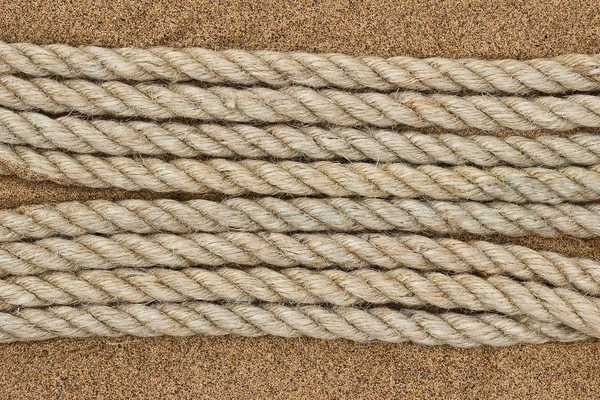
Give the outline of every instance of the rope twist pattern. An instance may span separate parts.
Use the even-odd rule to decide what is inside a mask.
[[[336,87],[344,89],[365,89],[388,90],[407,89],[419,91],[429,90],[455,92],[466,90],[475,92],[525,94],[540,92],[557,94],[572,91],[589,91],[600,90],[600,55],[569,54],[548,59],[516,60],[495,60],[491,61],[470,59],[456,60],[441,58],[418,59],[407,57],[382,58],[378,57],[356,57],[340,54],[281,53],[268,51],[225,50],[220,51],[198,48],[178,49],[161,47],[143,48],[126,48],[74,47],[57,44],[42,46],[28,43],[0,44],[0,74],[25,74],[38,77],[54,76],[100,80],[127,80],[138,81],[165,80],[176,82],[195,80],[210,83],[231,83],[243,85],[265,84],[276,87],[299,85],[314,87]]]
[[[495,314],[479,314],[469,315],[454,313],[433,314],[425,311],[382,308],[363,309],[352,307],[297,306],[293,307],[281,304],[252,305],[243,303],[226,305],[201,302],[167,303],[153,305],[125,304],[114,306],[93,305],[80,307],[58,306],[45,309],[26,308],[13,313],[0,313],[0,342],[11,342],[17,340],[42,340],[60,337],[82,338],[93,336],[121,336],[126,334],[140,337],[205,335],[212,336],[232,334],[250,337],[269,335],[291,338],[305,336],[322,339],[344,339],[362,342],[377,340],[394,343],[409,342],[430,345],[449,345],[466,348],[484,345],[497,346],[506,346],[525,343],[538,344],[554,341],[574,342],[589,339],[586,335],[562,325],[546,323],[526,318],[509,318]]]
[[[223,159],[200,160],[192,159],[178,159],[170,161],[154,158],[137,159],[122,157],[103,158],[90,155],[72,155],[51,151],[38,152],[29,148],[0,145],[0,174],[15,174],[27,179],[50,180],[58,183],[98,188],[114,187],[131,191],[146,190],[161,192],[219,193],[231,196],[248,194],[271,195],[282,194],[300,196],[324,195],[332,197],[345,197],[356,196],[378,198],[393,196],[401,198],[419,198],[424,196],[438,200],[464,200],[487,201],[498,200],[516,203],[530,202],[556,204],[567,201],[580,202],[600,200],[600,165],[587,168],[572,166],[555,169],[536,167],[521,169],[509,167],[497,167],[482,169],[469,166],[445,167],[428,165],[418,166],[397,163],[387,164],[355,163],[345,164],[327,161],[304,163],[292,161],[272,162],[257,160],[234,161]]]
[[[512,316],[524,315],[543,322],[566,325],[594,337],[600,337],[600,299],[587,297],[569,289],[553,288],[534,282],[519,282],[503,276],[492,276],[486,279],[467,274],[449,276],[442,273],[420,273],[403,268],[385,272],[363,269],[350,272],[336,270],[314,271],[299,268],[276,271],[265,268],[255,268],[247,271],[225,268],[214,271],[193,268],[180,271],[157,269],[143,271],[124,269],[109,271],[83,271],[76,274],[52,273],[36,277],[11,277],[0,281],[1,298],[0,311],[20,306],[29,307],[79,303],[104,304],[121,301],[133,303],[166,302],[183,302],[191,300],[220,300],[249,302],[258,301],[309,304],[328,303],[343,306],[366,304],[397,304],[409,307],[433,306],[444,309],[467,309],[475,311],[493,311]]]
[[[316,269],[337,268],[348,270],[375,267],[389,270],[404,267],[425,271],[444,271],[450,273],[506,274],[524,280],[541,280],[556,286],[573,287],[588,293],[599,294],[600,264],[592,260],[568,258],[552,252],[539,252],[526,247],[511,245],[499,245],[483,241],[466,242],[447,238],[433,239],[417,235],[349,234],[296,234],[227,232],[219,234],[204,234],[176,235],[163,233],[146,236],[133,234],[122,234],[110,236],[83,235],[73,239],[49,238],[32,243],[22,242],[4,243],[0,245],[0,277],[40,274],[50,271],[74,272],[89,269],[113,269],[121,267],[150,268],[158,265],[173,268],[187,268],[200,265],[214,267],[230,265],[249,266],[269,265],[280,268],[304,267]]]
[[[0,242],[46,238],[52,236],[79,236],[90,233],[109,235],[120,233],[149,234],[163,232],[178,233],[246,231],[295,232],[323,232],[391,231],[396,230],[445,234],[505,235],[514,237],[532,235],[551,237],[560,234],[583,238],[600,237],[600,204],[577,205],[566,203],[554,205],[528,204],[426,201],[403,199],[298,198],[287,200],[269,197],[255,199],[231,198],[219,202],[204,200],[177,201],[168,199],[148,200],[124,200],[120,201],[98,200],[27,206],[11,210],[0,210]]]
[[[302,87],[287,87],[279,89],[256,87],[241,89],[230,87],[212,87],[204,88],[187,84],[162,85],[157,83],[140,83],[133,85],[117,81],[98,83],[82,80],[57,81],[46,78],[23,79],[15,76],[0,76],[0,106],[22,111],[41,111],[54,114],[77,112],[89,116],[109,115],[123,117],[150,118],[156,120],[182,118],[236,122],[331,124],[348,127],[370,125],[381,127],[404,125],[421,128],[434,126],[450,129],[474,128],[486,131],[498,131],[506,128],[525,131],[535,129],[568,130],[580,127],[600,127],[600,97],[586,94],[576,94],[563,97],[541,96],[529,97],[491,97],[487,95],[464,96],[410,92],[379,93],[375,92],[356,93],[329,89],[318,90]]]
[[[548,135],[532,138],[517,136],[502,137],[485,135],[425,134],[417,132],[396,132],[384,130],[333,127],[325,129],[313,126],[296,127],[288,125],[277,125],[262,127],[240,124],[228,125],[206,124],[188,125],[174,122],[160,123],[137,121],[87,120],[70,116],[53,119],[38,113],[18,113],[0,108],[0,142],[13,145],[28,145],[39,148],[86,154],[97,153],[114,156],[147,155],[151,156],[172,155],[184,158],[198,157],[241,158],[259,159],[263,158],[361,161],[372,160],[380,162],[403,162],[414,164],[474,165],[488,167],[503,165],[522,167],[544,166],[557,167],[572,165],[592,165],[600,163],[600,139],[598,135],[583,133],[565,137]]]
[[[593,131],[532,137],[453,134],[447,131],[473,128],[481,131],[600,128],[600,67],[600,55],[568,55],[547,59],[497,61],[363,57],[340,55],[187,48],[111,49],[57,45],[0,44],[0,174],[87,187],[219,195],[222,200],[101,200],[40,205],[0,211],[0,343],[58,337],[223,335],[342,338],[363,342],[375,340],[466,347],[600,339],[600,262],[510,245],[403,234],[397,231],[443,234],[600,237],[600,204],[589,203],[600,200],[600,139]],[[432,134],[386,129],[399,126],[443,128]]]

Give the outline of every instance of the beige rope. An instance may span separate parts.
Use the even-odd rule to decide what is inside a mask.
[[[54,119],[39,113],[18,113],[0,108],[0,142],[15,145],[28,145],[39,148],[80,153],[100,153],[113,156],[144,155],[158,156],[167,154],[182,157],[260,158],[332,160],[395,162],[405,162],[413,164],[428,164],[441,163],[451,165],[471,164],[488,167],[505,164],[520,167],[543,166],[592,165],[600,163],[600,135],[582,133],[564,137],[551,135],[529,138],[518,136],[503,137],[484,135],[425,134],[417,132],[399,132],[369,129],[363,130],[338,127],[323,128],[311,126],[296,127],[287,125],[260,127],[240,124],[232,125],[203,124],[191,125],[168,122],[163,124],[138,121],[87,120],[70,116]]]
[[[17,110],[39,110],[54,114],[77,112],[92,116],[112,115],[116,116],[149,118],[162,120],[182,117],[201,120],[219,120],[233,122],[263,122],[267,123],[298,122],[306,124],[325,123],[346,126],[372,125],[382,127],[405,125],[416,127],[437,126],[448,129],[475,128],[488,131],[504,129],[529,130],[536,129],[567,130],[579,127],[600,127],[600,97],[592,95],[572,95],[564,97],[519,97],[463,96],[411,92],[377,93],[356,93],[328,89],[318,90],[302,87],[289,87],[277,90],[260,87],[241,89],[229,87],[213,87],[205,88],[183,84],[162,85],[153,83],[141,83],[134,85],[113,81],[98,83],[83,80],[57,81],[45,78],[24,79],[9,75],[0,77],[0,105]]]
[[[74,202],[0,211],[0,342],[58,337],[192,335],[297,336],[443,344],[464,347],[600,338],[600,299],[600,271],[600,263],[517,246],[410,235],[341,232],[406,230],[448,234],[460,233],[551,236],[560,233],[580,237],[600,237],[600,204],[569,204],[600,200],[600,139],[590,133],[532,138],[398,132],[354,126],[472,128],[488,131],[600,127],[600,96],[569,93],[600,90],[600,58],[583,54],[528,61],[497,61],[358,57],[192,49],[111,49],[0,43],[0,107],[0,156],[0,174],[92,187],[224,195],[325,196],[329,198],[192,200]],[[55,118],[34,112],[151,119],[155,122],[85,119],[69,115]],[[461,314],[369,307],[373,304],[469,311]],[[266,87],[203,87],[183,81],[272,86]],[[531,97],[462,96],[464,91],[526,95]],[[192,123],[183,119],[263,125]],[[54,81],[47,76],[94,79]],[[535,96],[539,93],[561,94],[565,97]],[[137,155],[174,158],[126,158]],[[470,200],[458,203],[433,200]]]
[[[256,199],[231,198],[218,202],[203,200],[180,201],[167,199],[152,200],[124,200],[120,201],[98,200],[26,206],[10,210],[0,210],[0,242],[45,238],[56,235],[78,236],[90,233],[109,235],[128,232],[143,234],[166,232],[178,233],[248,231],[292,232],[296,231],[313,232],[327,231],[342,232],[399,230],[413,232],[427,232],[443,234],[461,234],[521,236],[534,235],[550,237],[560,234],[584,238],[600,236],[600,204],[577,205],[566,203],[556,205],[464,202],[423,201],[407,199],[395,199],[299,198],[287,200],[268,197]]]
[[[200,269],[186,269],[182,271],[163,269],[138,270],[132,269],[121,269],[110,271],[82,271],[76,274],[64,273],[51,273],[36,277],[9,277],[0,281],[0,310],[9,310],[18,307],[36,307],[54,305],[129,303],[180,302],[195,300],[251,302],[256,301],[307,304],[327,303],[341,306],[391,303],[409,307],[433,306],[444,309],[464,309],[472,311],[492,311],[513,316],[524,315],[543,322],[563,324],[593,337],[600,337],[600,299],[592,298],[566,288],[552,288],[536,282],[519,282],[503,276],[492,276],[485,279],[467,274],[449,276],[443,273],[422,274],[408,269],[397,269],[385,272],[369,269],[363,269],[350,272],[336,270],[314,271],[299,268],[276,271],[265,268],[255,268],[247,271],[231,268],[223,268],[215,271]]]
[[[478,314],[468,315],[452,313],[434,314],[424,311],[381,308],[362,309],[353,307],[289,306],[278,304],[255,305],[240,303],[225,305],[200,302],[190,302],[182,304],[165,303],[152,305],[126,304],[111,307],[99,305],[78,307],[59,306],[46,309],[27,308],[11,313],[0,313],[0,343],[28,340],[44,340],[59,337],[81,338],[93,336],[115,336],[130,335],[142,337],[207,335],[214,336],[231,334],[252,337],[270,335],[291,338],[305,336],[322,339],[336,339],[341,338],[360,342],[379,341],[398,343],[407,341],[429,345],[449,345],[457,347],[494,346],[506,346],[520,344],[539,344],[552,341],[573,342],[589,339],[586,335],[564,326],[541,322],[526,318],[510,318],[494,314]]]
[[[185,268],[201,265],[214,267],[234,264],[246,266],[268,265],[283,268],[302,266],[315,269],[338,267],[348,270],[370,267],[393,269],[404,267],[426,271],[443,271],[454,273],[506,274],[523,280],[541,280],[556,286],[571,287],[593,294],[600,294],[600,264],[592,260],[568,258],[552,252],[539,252],[522,246],[500,245],[482,241],[465,242],[447,238],[429,238],[415,235],[349,234],[298,234],[290,235],[268,232],[258,234],[237,232],[217,234],[176,235],[163,233],[151,235],[122,234],[109,237],[86,235],[72,239],[54,238],[43,239],[33,243],[23,242],[4,243],[0,245],[0,276],[41,274],[50,271],[74,272],[89,269],[113,269],[121,267],[144,268],[158,266]]]
[[[29,148],[0,145],[0,174],[9,175],[15,174],[26,179],[50,180],[58,183],[98,188],[114,187],[132,191],[147,190],[162,192],[220,193],[233,196],[251,193],[263,195],[286,194],[300,196],[323,195],[334,197],[345,197],[349,196],[414,198],[426,196],[438,200],[463,200],[485,201],[498,200],[517,203],[533,202],[554,204],[567,201],[576,202],[600,200],[600,165],[589,168],[565,167],[557,170],[538,167],[519,169],[508,167],[497,167],[486,169],[464,166],[447,168],[436,166],[412,166],[398,163],[386,164],[353,163],[347,164],[328,162],[305,163],[286,161],[275,163],[258,160],[235,161],[220,159],[202,161],[193,159],[179,159],[168,161],[153,158],[139,159],[120,157],[101,158],[91,155],[72,155],[50,151],[38,152]]]
[[[365,89],[390,90],[401,89],[447,91],[454,92],[465,90],[490,93],[501,92],[525,94],[537,91],[549,93],[600,90],[600,57],[596,55],[570,54],[547,59],[490,61],[470,59],[455,60],[440,58],[418,59],[406,57],[381,58],[377,57],[356,57],[338,54],[281,53],[268,51],[253,51],[233,50],[215,51],[198,48],[179,49],[159,47],[145,49],[135,48],[72,47],[59,44],[40,46],[28,43],[0,44],[0,74],[26,74],[34,76],[60,76],[68,78],[87,78],[99,80],[123,79],[136,81],[167,80],[174,82],[193,80],[212,83],[232,83],[246,85],[265,84],[278,87],[292,84],[319,87],[333,86],[348,89]]]

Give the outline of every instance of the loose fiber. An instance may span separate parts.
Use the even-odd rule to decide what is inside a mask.
[[[230,87],[212,87],[204,88],[187,84],[174,84],[167,86],[154,83],[140,83],[133,85],[116,81],[99,83],[82,80],[57,81],[46,78],[35,78],[28,80],[9,75],[0,77],[0,106],[22,111],[36,110],[56,114],[76,112],[91,116],[110,116],[148,118],[159,120],[186,118],[207,121],[270,123],[296,122],[304,124],[333,124],[343,126],[360,126],[369,125],[384,127],[403,125],[420,128],[434,126],[450,129],[476,128],[486,131],[497,131],[502,129],[531,130],[540,128],[560,131],[583,127],[600,127],[600,96],[577,94],[562,97],[541,96],[529,97],[494,97],[487,95],[462,96],[441,94],[426,94],[415,92],[394,92],[389,94],[374,92],[355,93],[331,89],[318,90],[302,87],[289,87],[278,89],[255,87],[241,89]]]
[[[92,235],[83,235],[70,240],[56,237],[32,242],[14,242],[0,244],[0,278],[39,274],[51,271],[74,272],[90,269],[112,270],[121,267],[147,268],[157,266],[184,268],[199,266],[217,267],[230,265],[247,266],[267,265],[281,268],[302,267],[321,269],[337,267],[349,270],[373,267],[390,270],[405,267],[425,271],[443,271],[449,273],[462,273],[505,274],[519,279],[544,281],[556,286],[573,287],[588,293],[599,294],[600,264],[592,260],[568,258],[552,252],[542,252],[515,245],[500,245],[482,241],[466,242],[448,238],[430,238],[414,235],[358,234],[298,234],[288,235],[270,232],[258,233],[229,232],[218,234],[202,234],[176,235],[163,233],[151,235],[121,234],[108,237]]]
[[[550,133],[534,137],[453,134],[450,130],[475,129],[485,132],[600,128],[600,77],[600,56],[575,54],[537,60],[471,60],[357,57],[343,55],[184,48],[112,49],[58,45],[0,44],[0,174],[86,187],[218,195],[216,200],[100,200],[28,206],[0,211],[0,343],[60,337],[226,335],[300,337],[475,347],[600,339],[600,262],[517,246],[398,233],[454,234],[600,238],[600,202],[600,177],[600,137],[591,130],[562,136]],[[430,134],[392,127],[443,128]]]
[[[487,201],[498,200],[516,203],[532,202],[554,204],[565,202],[586,202],[600,199],[600,164],[587,168],[573,166],[554,169],[535,167],[520,169],[509,167],[497,167],[482,169],[469,166],[445,167],[427,165],[418,166],[396,163],[387,164],[318,162],[304,163],[291,161],[273,162],[258,160],[235,161],[223,159],[200,160],[192,159],[177,159],[169,162],[156,158],[97,157],[92,155],[73,155],[51,151],[37,151],[29,148],[0,145],[0,174],[14,174],[26,179],[49,180],[57,183],[97,188],[117,188],[134,191],[147,190],[162,192],[220,193],[231,196],[248,194],[309,196],[322,195],[333,197],[345,197],[356,196],[378,198],[393,196],[401,198],[420,198],[425,196],[437,200],[464,200]]]
[[[96,153],[114,156],[147,155],[151,156],[172,155],[185,158],[194,157],[243,158],[257,159],[266,158],[291,159],[399,162],[418,164],[476,165],[486,167],[505,165],[524,167],[540,166],[557,167],[572,165],[592,165],[600,163],[600,136],[586,133],[565,136],[545,135],[534,138],[515,136],[502,137],[486,135],[425,134],[413,131],[397,132],[387,130],[305,126],[275,125],[262,127],[240,124],[229,125],[207,124],[190,125],[172,122],[161,123],[137,121],[91,120],[70,116],[53,119],[42,114],[26,112],[19,113],[0,108],[0,142],[15,145],[28,145],[39,148],[79,153]]]
[[[418,59],[407,57],[382,58],[378,57],[356,57],[340,54],[318,54],[233,50],[216,51],[199,48],[186,48],[180,49],[160,47],[143,48],[128,48],[74,47],[58,44],[41,46],[29,43],[0,44],[0,74],[25,74],[38,77],[57,76],[68,78],[87,78],[97,80],[126,80],[139,81],[164,80],[178,82],[193,80],[210,83],[231,83],[243,85],[265,84],[276,87],[299,85],[314,87],[336,87],[344,89],[363,89],[392,90],[401,89],[457,92],[465,90],[486,93],[530,94],[534,92],[555,93],[600,90],[600,55],[571,54],[550,58],[521,61],[508,59],[504,60],[449,59],[441,58]]]
[[[554,341],[571,342],[585,340],[590,337],[562,325],[546,323],[527,318],[511,318],[491,313],[466,315],[455,313],[434,314],[417,310],[395,310],[387,308],[376,308],[364,309],[351,307],[291,306],[280,304],[255,305],[240,303],[225,305],[201,302],[167,303],[149,305],[125,304],[114,306],[91,305],[78,307],[58,306],[45,309],[26,308],[10,313],[0,313],[0,343],[29,340],[44,340],[59,337],[82,338],[94,336],[114,336],[131,335],[140,337],[205,335],[216,336],[231,334],[250,337],[269,335],[292,338],[305,336],[322,339],[336,339],[341,338],[360,342],[381,341],[394,343],[409,342],[430,345],[448,345],[467,348],[484,345],[493,346],[506,346],[520,344],[538,344]]]
[[[265,268],[255,268],[245,271],[232,268],[224,268],[213,271],[204,269],[187,269],[180,271],[164,269],[137,270],[133,269],[120,269],[109,271],[82,271],[76,274],[64,273],[51,273],[36,277],[10,277],[0,281],[0,310],[9,310],[18,307],[36,307],[54,305],[130,303],[181,302],[192,300],[247,302],[259,301],[281,303],[313,304],[326,303],[343,306],[371,304],[397,304],[408,307],[434,306],[443,309],[460,309],[472,311],[491,311],[512,316],[524,315],[543,322],[565,325],[596,338],[600,337],[600,299],[587,297],[575,291],[563,288],[554,288],[535,282],[519,282],[503,276],[492,276],[485,279],[470,274],[450,275],[442,273],[419,273],[405,268],[383,272],[366,268],[350,272],[337,270],[313,271],[299,268],[276,271]]]
[[[323,232],[391,231],[396,230],[445,234],[505,235],[514,237],[532,235],[551,237],[560,234],[583,238],[600,237],[600,204],[577,205],[566,203],[554,205],[528,204],[426,201],[402,199],[297,198],[287,200],[269,197],[255,199],[231,198],[218,202],[198,199],[183,202],[169,199],[149,200],[97,200],[26,206],[10,210],[0,210],[0,242],[45,238],[57,235],[74,237],[90,233],[109,235],[120,233],[148,234],[162,232],[179,233],[244,231],[249,232],[267,231],[274,232]]]

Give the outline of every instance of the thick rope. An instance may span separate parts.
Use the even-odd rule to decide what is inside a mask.
[[[475,272],[488,275],[505,274],[519,279],[545,281],[555,286],[570,287],[595,295],[600,293],[600,264],[592,260],[569,258],[550,252],[541,252],[515,245],[500,245],[482,241],[465,242],[448,238],[430,238],[414,235],[348,234],[298,234],[290,235],[268,232],[259,234],[236,232],[218,234],[202,234],[176,235],[163,233],[151,235],[122,234],[109,237],[86,235],[72,239],[54,238],[43,239],[33,243],[23,242],[4,243],[0,245],[0,276],[41,274],[51,271],[74,272],[90,269],[110,270],[121,267],[145,268],[159,266],[174,268],[187,268],[200,265],[214,267],[230,265],[255,266],[267,265],[280,268],[303,267],[318,269],[338,267],[348,270],[370,267],[393,269],[404,267],[425,271],[443,271],[449,273],[466,273]]]
[[[560,234],[583,238],[600,237],[600,204],[577,205],[566,203],[556,205],[464,202],[423,201],[407,199],[397,199],[299,198],[287,200],[269,197],[255,199],[231,198],[218,202],[198,199],[182,202],[170,199],[113,201],[100,199],[83,202],[70,202],[25,206],[10,210],[0,210],[0,242],[45,238],[57,235],[73,237],[91,233],[110,235],[121,233],[149,234],[163,232],[177,233],[246,231],[295,232],[323,232],[391,231],[396,230],[445,234],[503,235],[515,237],[533,235],[551,237]]]
[[[152,305],[126,304],[111,307],[99,305],[78,307],[58,306],[45,309],[27,308],[11,313],[0,313],[0,343],[29,340],[44,340],[58,337],[81,338],[96,336],[114,336],[131,335],[140,337],[205,335],[209,336],[234,335],[253,337],[268,335],[291,338],[304,336],[321,339],[346,339],[360,342],[381,341],[394,343],[411,342],[428,345],[449,345],[457,347],[496,346],[507,346],[519,344],[539,344],[553,341],[570,342],[585,340],[590,337],[566,326],[541,322],[526,318],[511,318],[495,314],[478,314],[468,315],[453,313],[434,314],[424,311],[377,308],[366,309],[347,307],[298,306],[294,307],[278,304],[255,305],[240,303],[225,305],[200,302],[190,302],[182,304],[165,303]]]
[[[39,148],[80,153],[97,153],[115,156],[144,155],[155,156],[242,158],[258,159],[262,158],[363,161],[370,160],[381,162],[404,162],[414,164],[438,164],[459,165],[470,164],[487,167],[503,165],[522,167],[542,166],[557,167],[572,165],[592,165],[600,163],[600,135],[582,133],[565,137],[548,135],[532,138],[517,136],[502,137],[485,135],[425,134],[417,132],[399,132],[369,129],[363,130],[339,127],[323,128],[311,126],[296,127],[287,125],[277,125],[262,127],[239,124],[235,125],[162,123],[136,121],[88,120],[70,116],[54,119],[39,113],[18,113],[0,108],[0,142],[15,145],[28,145]]]
[[[22,111],[35,110],[56,114],[76,112],[92,116],[110,115],[124,117],[151,118],[157,120],[183,118],[237,122],[253,122],[272,123],[297,122],[306,124],[325,123],[346,126],[374,125],[380,127],[403,125],[414,127],[437,126],[448,129],[476,128],[487,131],[495,131],[503,129],[530,130],[536,129],[567,130],[579,127],[600,127],[600,97],[591,95],[572,95],[564,97],[543,96],[527,98],[519,97],[463,96],[411,92],[377,93],[356,93],[328,89],[318,90],[302,87],[289,87],[277,90],[260,87],[241,89],[229,87],[215,87],[203,88],[192,85],[178,84],[167,86],[151,83],[130,84],[112,81],[100,83],[81,80],[57,81],[45,78],[24,79],[10,75],[0,77],[0,106]]]
[[[337,87],[345,89],[364,89],[391,90],[402,89],[458,92],[462,90],[491,93],[498,92],[525,94],[534,92],[557,93],[600,90],[600,57],[596,55],[572,54],[546,59],[489,61],[472,59],[455,60],[442,58],[417,59],[406,57],[381,58],[377,57],[356,57],[339,54],[279,53],[278,52],[233,50],[216,51],[199,48],[185,48],[181,49],[154,47],[146,49],[130,48],[73,47],[59,44],[40,46],[28,43],[0,44],[0,74],[25,74],[38,77],[55,76],[101,80],[131,80],[136,81],[165,80],[176,82],[193,80],[212,83],[232,83],[244,85],[264,84],[277,87],[293,85],[302,85],[314,87]]]
[[[315,271],[300,268],[277,271],[266,268],[256,268],[245,271],[232,268],[210,270],[193,268],[180,271],[166,269],[95,271],[86,270],[76,274],[52,273],[40,276],[10,277],[0,281],[0,310],[10,310],[19,307],[40,307],[52,305],[95,304],[169,302],[185,302],[191,300],[250,302],[261,301],[279,303],[313,304],[326,303],[342,306],[373,304],[397,304],[407,307],[433,306],[444,309],[463,309],[471,311],[492,311],[511,316],[524,315],[543,322],[563,324],[593,337],[600,337],[600,299],[587,297],[578,292],[563,288],[552,288],[536,282],[519,282],[503,276],[492,276],[485,279],[467,274],[449,276],[443,273],[422,274],[408,269],[399,269],[383,272],[366,268],[350,272],[337,270]]]
[[[137,159],[122,157],[103,158],[90,155],[73,155],[51,151],[37,151],[29,148],[0,145],[0,174],[9,175],[15,174],[25,179],[48,180],[63,184],[100,188],[117,188],[134,191],[145,190],[164,192],[219,193],[232,196],[248,194],[271,195],[283,194],[300,196],[323,195],[334,197],[356,196],[378,198],[393,196],[401,198],[420,198],[425,196],[437,200],[503,201],[517,203],[529,202],[555,204],[563,202],[588,202],[600,199],[600,165],[587,168],[573,166],[554,169],[535,167],[520,169],[509,167],[497,167],[482,169],[469,166],[445,167],[427,165],[418,166],[396,163],[387,164],[355,163],[345,164],[325,161],[312,163],[285,161],[276,163],[259,160],[234,161],[223,159],[200,160],[192,159],[177,159],[169,162],[156,158]]]

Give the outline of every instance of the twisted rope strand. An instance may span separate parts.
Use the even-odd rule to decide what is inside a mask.
[[[443,271],[449,273],[465,273],[476,272],[488,275],[505,274],[519,279],[545,281],[555,286],[570,287],[595,295],[600,294],[600,264],[592,260],[569,258],[550,252],[539,252],[526,247],[511,245],[499,245],[483,241],[465,242],[453,239],[405,235],[361,234],[356,235],[338,234],[298,234],[290,235],[268,232],[259,234],[235,232],[218,234],[203,234],[177,235],[163,233],[146,236],[131,234],[121,234],[108,237],[85,235],[73,239],[53,238],[43,239],[34,243],[18,242],[0,244],[0,277],[42,274],[49,271],[74,272],[89,269],[111,270],[121,267],[147,268],[157,266],[176,268],[187,268],[200,265],[215,267],[228,265],[255,266],[267,265],[281,268],[304,267],[316,269],[338,267],[348,270],[370,267],[393,269],[404,267],[425,271]]]
[[[454,313],[434,314],[428,312],[382,308],[362,309],[351,307],[298,306],[294,307],[278,304],[255,305],[240,303],[227,305],[199,302],[190,302],[182,304],[165,303],[149,305],[133,304],[124,304],[112,307],[99,305],[77,307],[59,306],[46,309],[26,308],[13,313],[0,313],[0,343],[29,340],[44,340],[59,337],[81,338],[95,336],[114,336],[131,335],[140,337],[205,335],[209,336],[234,335],[253,337],[268,335],[292,338],[304,336],[321,339],[346,339],[360,342],[381,341],[394,343],[409,342],[430,345],[447,345],[466,348],[484,345],[493,346],[506,346],[520,344],[539,344],[553,341],[572,342],[590,339],[586,335],[564,326],[536,321],[526,318],[510,318],[494,314],[463,315]]]
[[[113,187],[132,191],[145,190],[164,192],[218,193],[235,196],[251,193],[262,195],[286,194],[300,196],[323,195],[334,197],[356,196],[377,198],[393,196],[401,198],[420,198],[425,196],[437,200],[462,200],[487,201],[498,200],[516,203],[535,203],[588,202],[600,199],[600,165],[587,168],[570,166],[555,170],[538,167],[519,169],[508,167],[495,167],[486,169],[464,166],[446,168],[438,166],[412,166],[404,164],[335,163],[326,161],[311,163],[288,161],[274,163],[260,160],[235,161],[220,159],[202,161],[193,159],[179,159],[168,161],[152,158],[136,159],[121,157],[102,158],[91,155],[73,155],[50,151],[38,152],[29,148],[0,145],[0,174],[15,174],[25,179],[48,180],[63,184],[100,188]]]
[[[80,153],[98,153],[115,156],[141,155],[158,156],[167,154],[180,157],[261,158],[329,160],[404,162],[415,164],[436,164],[460,165],[469,164],[487,167],[505,164],[520,167],[544,166],[557,167],[572,165],[592,165],[600,163],[600,135],[582,133],[564,137],[549,135],[533,138],[518,136],[503,137],[478,135],[466,136],[450,134],[424,134],[417,132],[398,132],[381,130],[334,127],[325,129],[311,126],[299,127],[280,125],[262,127],[240,124],[235,125],[162,123],[135,121],[87,120],[70,116],[54,119],[39,113],[18,113],[0,108],[0,142],[15,145],[28,145],[39,148]]]
[[[355,93],[328,89],[318,90],[302,87],[289,87],[277,90],[260,87],[241,89],[229,87],[214,87],[204,88],[183,84],[162,85],[151,83],[141,83],[134,85],[113,81],[98,83],[83,80],[57,81],[45,78],[24,79],[10,75],[0,77],[0,106],[22,111],[37,110],[56,114],[76,112],[92,116],[110,115],[124,117],[136,117],[162,120],[182,117],[203,120],[216,120],[234,122],[256,122],[273,123],[296,122],[307,124],[324,123],[346,126],[374,125],[380,127],[403,125],[414,127],[437,126],[448,129],[476,128],[487,131],[496,131],[501,129],[530,130],[536,129],[567,130],[579,127],[600,127],[600,97],[591,95],[571,95],[563,98],[546,96],[526,98],[520,97],[462,96],[437,94],[422,94],[415,92],[373,93]]]
[[[512,316],[524,315],[543,322],[565,325],[594,337],[600,337],[600,299],[587,297],[575,291],[563,288],[552,288],[536,282],[519,282],[503,276],[492,276],[485,279],[469,274],[449,276],[443,273],[419,273],[405,268],[385,272],[369,269],[362,269],[350,272],[336,270],[314,271],[299,268],[277,271],[266,268],[255,268],[244,271],[232,268],[222,268],[214,271],[194,268],[178,271],[154,268],[149,270],[119,269],[110,271],[86,270],[76,273],[50,273],[39,276],[12,276],[0,281],[0,310],[6,311],[20,307],[38,307],[54,305],[95,304],[167,302],[183,302],[191,300],[250,302],[262,301],[277,303],[317,304],[326,303],[341,306],[372,304],[397,304],[407,307],[433,306],[444,309],[465,309],[471,311],[491,311]]]
[[[232,83],[244,85],[264,84],[276,87],[295,85],[315,87],[338,87],[344,89],[364,89],[391,90],[402,89],[456,92],[466,90],[477,92],[527,94],[534,92],[557,93],[600,90],[600,57],[596,55],[572,54],[549,58],[522,61],[430,58],[420,59],[405,57],[382,58],[378,57],[356,57],[340,54],[283,53],[267,51],[226,50],[220,51],[198,48],[175,49],[162,47],[131,48],[74,47],[58,44],[40,46],[28,43],[0,44],[0,74],[4,75],[20,73],[38,77],[55,76],[101,80],[128,80],[139,81],[162,80],[177,82],[194,80],[211,83]]]
[[[119,201],[97,200],[26,206],[10,210],[0,210],[0,242],[45,238],[58,235],[73,237],[91,233],[110,235],[121,233],[147,234],[165,232],[182,234],[200,232],[216,233],[233,231],[308,232],[331,231],[335,232],[388,231],[396,230],[445,234],[505,235],[514,237],[532,235],[551,237],[560,234],[583,238],[600,237],[600,204],[577,205],[566,203],[556,205],[464,202],[423,201],[407,199],[397,199],[299,198],[287,200],[266,197],[257,199],[231,198],[219,202],[204,200],[179,201],[167,199],[151,200],[125,200]]]
[[[563,324],[593,337],[600,337],[600,299],[589,299],[576,292],[561,288],[555,289],[533,282],[518,282],[502,276],[495,276],[485,279],[466,274],[453,276],[438,273],[420,274],[414,271],[401,269],[385,272],[362,270],[351,272],[332,270],[318,272],[302,269],[291,269],[281,272],[260,268],[244,271],[226,268],[215,271],[192,269],[181,271],[153,269],[148,271],[126,270],[104,271],[84,271],[77,274],[53,273],[37,277],[11,277],[0,281],[0,310],[10,310],[16,306],[35,307],[59,304],[69,305],[79,303],[106,304],[118,301],[135,302],[209,300],[288,302],[315,304],[323,302],[346,306],[367,303],[381,304],[394,303],[411,307],[430,305],[446,309],[464,308],[473,311],[492,311],[513,316],[524,315],[543,322]]]

